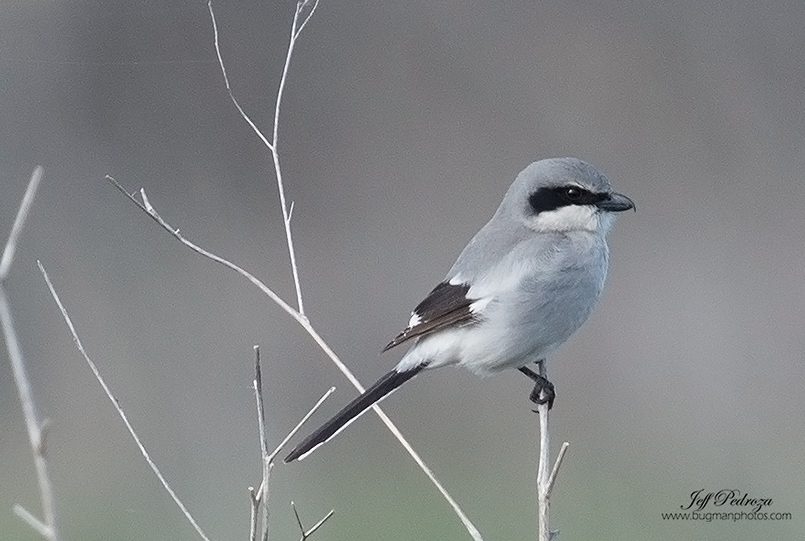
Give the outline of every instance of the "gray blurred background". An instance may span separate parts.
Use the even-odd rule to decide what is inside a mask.
[[[559,392],[551,423],[555,451],[564,439],[572,444],[555,490],[552,523],[567,540],[784,540],[805,538],[805,362],[805,222],[803,218],[805,5],[801,2],[421,2],[323,1],[299,44],[291,69],[281,126],[281,149],[307,312],[318,330],[367,385],[396,362],[401,352],[378,353],[494,210],[517,171],[541,156],[576,155],[597,165],[638,204],[638,213],[622,215],[611,236],[612,262],[604,299],[586,326],[549,361],[549,373]],[[6,1],[0,7],[0,236],[5,238],[33,167],[42,163],[46,173],[7,286],[40,410],[53,422],[48,445],[62,528],[68,540],[195,539],[195,534],[155,480],[77,352],[35,266],[39,258],[48,269],[86,344],[164,473],[213,539],[247,538],[248,486],[259,482],[259,453],[251,385],[253,344],[263,348],[271,441],[277,442],[330,385],[339,387],[307,430],[355,396],[351,387],[297,325],[245,280],[183,248],[102,179],[111,173],[131,191],[143,186],[162,215],[195,242],[250,269],[291,302],[294,297],[270,156],[229,102],[216,61],[205,2],[85,2]],[[480,380],[463,371],[447,369],[422,376],[386,402],[386,409],[489,540],[535,539],[536,418],[528,403],[529,383],[515,372]],[[298,539],[289,503],[293,499],[309,525],[333,507],[337,513],[314,539],[470,539],[447,505],[379,421],[370,414],[304,462],[275,468],[273,539]],[[223,53],[235,93],[258,124],[268,131],[294,3],[216,1]],[[0,361],[0,539],[38,540],[10,511],[16,501],[39,513],[35,476],[11,369],[2,350]],[[691,491],[729,488],[774,500],[770,511],[793,513],[789,521],[667,522],[659,516],[688,503]]]

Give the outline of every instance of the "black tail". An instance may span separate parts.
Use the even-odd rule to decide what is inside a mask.
[[[375,404],[379,402],[420,372],[427,365],[421,365],[403,372],[393,370],[384,376],[346,406],[333,417],[299,444],[285,457],[284,462],[288,463],[298,459],[302,459],[318,447],[328,441]]]

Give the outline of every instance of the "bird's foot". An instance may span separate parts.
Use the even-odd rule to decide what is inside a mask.
[[[533,389],[530,394],[529,398],[531,402],[539,406],[548,403],[548,410],[552,409],[556,393],[554,384],[546,378],[527,367],[521,367],[519,370],[531,379],[535,384]]]
[[[552,409],[556,393],[555,390],[554,384],[542,376],[539,376],[541,380],[535,381],[535,385],[529,396],[530,401],[538,405],[548,404],[548,410]]]

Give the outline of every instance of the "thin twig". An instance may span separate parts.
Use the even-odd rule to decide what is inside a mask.
[[[292,31],[292,38],[297,39],[308,23],[308,22],[312,17],[319,3],[319,0],[315,0],[310,10],[302,24],[298,28],[295,33],[295,35]],[[311,4],[311,0],[304,0],[297,3],[297,10],[300,12],[305,7]]]
[[[37,191],[43,175],[43,170],[42,166],[37,166],[34,170],[30,179],[13,224],[0,261],[0,282],[4,281],[8,275],[15,254],[17,242],[21,233],[34,200]]]
[[[14,513],[44,538],[49,540],[53,539],[53,530],[34,516],[23,507],[17,504],[14,504],[13,509]]]
[[[538,541],[550,541],[549,516],[549,501],[546,490],[547,486],[547,479],[549,475],[549,465],[550,455],[548,426],[549,408],[548,401],[542,403],[537,405],[537,410],[539,418],[540,436],[539,459],[537,474],[538,533]],[[539,374],[545,378],[544,361],[539,361]],[[540,398],[545,398],[542,394]]]
[[[294,501],[291,501],[291,506],[297,523],[302,533],[304,539],[304,536],[305,530],[300,517],[296,508],[295,503]]]
[[[287,218],[289,222],[292,220],[295,203],[296,202],[292,201],[291,202],[289,206],[288,214]]]
[[[227,91],[231,99],[241,116],[249,125],[272,154],[276,179],[282,211],[284,228],[297,300],[297,311],[301,316],[305,317],[297,262],[291,230],[289,208],[287,204],[280,163],[278,147],[279,120],[281,105],[292,55],[298,38],[302,30],[312,16],[320,0],[316,0],[301,26],[297,27],[299,16],[307,5],[308,1],[298,2],[295,10],[290,39],[277,94],[275,100],[274,118],[271,142],[261,131],[241,107],[232,90],[226,72],[220,49],[217,25],[211,0],[209,0],[208,5],[214,32],[214,42],[219,65],[224,78]]]
[[[44,519],[40,520],[20,505],[14,505],[14,512],[48,541],[56,541],[60,538],[56,524],[55,497],[47,463],[45,442],[47,422],[40,422],[36,409],[32,390],[25,366],[23,354],[14,325],[10,305],[3,284],[9,273],[15,256],[16,246],[33,203],[43,172],[42,166],[38,166],[34,170],[25,192],[0,259],[0,323],[4,336],[14,379],[18,392],[34,460]]]
[[[334,509],[331,509],[327,514],[309,529],[305,533],[304,538],[305,540],[318,530],[326,521],[334,515]]]
[[[309,335],[357,390],[361,394],[365,389],[344,363],[340,359],[313,327],[308,319],[300,314],[284,301],[272,290],[261,281],[245,270],[231,262],[201,248],[185,238],[180,232],[165,221],[150,204],[142,203],[129,193],[112,177],[106,175],[107,179],[132,202],[175,238],[192,250],[236,272],[253,284],[299,324]],[[375,405],[372,408],[386,426],[426,475],[452,508],[473,539],[477,541],[482,540],[480,533],[457,503],[438,480],[430,469],[408,442],[390,419],[379,406]],[[144,191],[140,190],[141,196],[144,196]]]
[[[275,101],[275,109],[271,150],[275,169],[275,174],[283,215],[283,219],[291,266],[297,297],[298,312],[305,317],[299,276],[291,230],[289,209],[286,203],[285,192],[279,158],[278,141],[280,109],[288,74],[290,63],[297,39],[317,8],[319,0],[315,0],[309,12],[302,25],[297,30],[297,25],[300,14],[308,4],[308,0],[304,0],[297,3],[292,26],[291,34],[281,78]]]
[[[37,263],[49,290],[61,313],[68,327],[77,348],[85,360],[118,414],[124,423],[127,429],[146,461],[165,489],[203,540],[210,541],[206,535],[192,516],[189,511],[173,490],[145,448],[117,399],[101,375],[95,363],[91,360],[82,344],[72,321],[41,262],[37,261]]]
[[[269,517],[270,473],[273,468],[275,458],[288,442],[317,410],[334,391],[336,387],[331,387],[316,403],[310,410],[284,438],[276,448],[269,454],[265,425],[265,408],[262,387],[262,372],[259,346],[254,346],[255,358],[255,377],[253,383],[253,387],[257,404],[258,418],[258,426],[261,450],[262,474],[262,480],[258,491],[251,490],[252,498],[252,530],[253,540],[258,537],[258,532],[262,532],[261,537],[263,541],[267,541],[269,534]]]
[[[327,521],[334,513],[334,509],[330,510],[327,514],[309,529],[305,530],[301,520],[294,502],[292,500],[291,504],[294,515],[301,532],[301,536],[300,541],[305,541]]]
[[[536,406],[539,417],[540,435],[539,461],[537,472],[537,495],[538,541],[551,541],[559,532],[550,530],[549,517],[550,499],[557,475],[569,446],[569,442],[564,442],[551,469],[550,464],[549,416],[549,402],[545,402]],[[538,361],[539,375],[546,379],[545,360]],[[545,391],[542,391],[540,398],[545,399]]]
[[[12,368],[12,372],[19,395],[33,456],[38,483],[44,519],[40,521],[34,518],[32,514],[20,506],[15,507],[15,513],[38,531],[42,536],[51,541],[59,540],[59,535],[56,527],[55,506],[55,497],[45,454],[44,433],[42,425],[39,421],[33,397],[33,393],[25,366],[22,352],[14,326],[11,311],[5,289],[0,282],[0,320]]]
[[[547,488],[547,492],[549,496],[551,495],[553,490],[558,473],[559,469],[563,463],[566,453],[570,446],[569,442],[563,442],[559,452],[548,480]]]
[[[265,408],[262,387],[261,362],[259,346],[254,345],[255,363],[255,377],[253,383],[256,401],[258,417],[258,428],[260,443],[261,454],[262,476],[261,487],[257,495],[257,502],[261,525],[262,537],[263,541],[268,541],[269,531],[269,508],[268,504],[269,494],[269,482],[272,465],[268,458],[268,445],[265,424]]]
[[[250,507],[250,535],[249,537],[250,541],[257,541],[258,537],[259,509],[259,504],[254,487],[249,487]]]
[[[328,397],[335,391],[336,387],[331,387],[328,391],[327,390],[316,403],[288,434],[285,437],[280,443],[270,454],[267,460],[272,463],[294,435],[296,434],[309,419],[321,406]]]
[[[242,117],[250,126],[257,135],[268,148],[273,150],[273,146],[245,112],[240,105],[231,88],[222,58],[219,45],[218,30],[216,21],[212,7],[212,1],[208,0],[208,7],[212,22],[214,34],[214,40],[215,48],[218,60],[224,79],[226,88],[231,100],[234,104]]]

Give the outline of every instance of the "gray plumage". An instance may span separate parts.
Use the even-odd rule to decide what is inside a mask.
[[[385,349],[413,340],[412,346],[395,368],[296,447],[286,458],[286,462],[305,456],[342,430],[370,407],[421,371],[447,365],[460,365],[477,374],[488,374],[507,368],[519,368],[544,358],[564,342],[586,321],[600,296],[606,279],[609,257],[606,236],[614,221],[614,213],[635,208],[629,197],[612,192],[609,180],[593,166],[576,158],[557,158],[534,162],[520,173],[508,190],[495,214],[465,247],[443,281],[414,310],[408,325]]]
[[[453,284],[471,284],[466,297],[480,303],[490,300],[478,314],[476,325],[460,327],[423,337],[397,365],[397,370],[405,370],[424,362],[431,368],[451,364],[459,364],[476,373],[482,374],[519,366],[543,358],[571,336],[589,316],[602,291],[607,272],[609,255],[605,237],[612,224],[613,216],[608,212],[572,205],[534,215],[528,201],[531,194],[542,188],[560,188],[573,184],[594,193],[611,193],[610,181],[592,165],[574,158],[560,158],[534,162],[517,176],[494,215],[466,246],[443,281]]]

